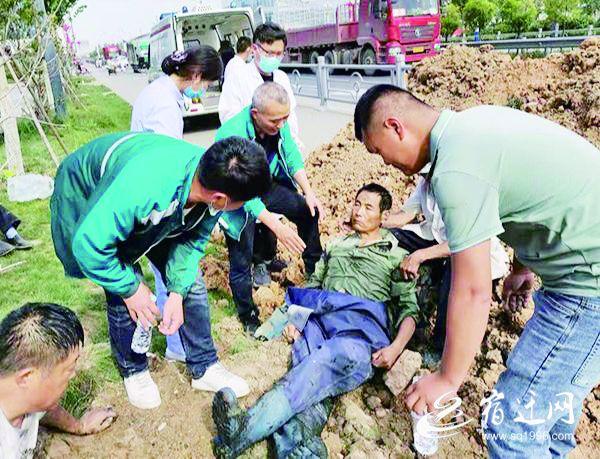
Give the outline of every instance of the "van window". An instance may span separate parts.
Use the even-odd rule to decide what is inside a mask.
[[[193,40],[185,40],[183,44],[184,44],[184,50],[187,50],[191,48],[200,46],[201,44],[200,40],[196,39],[191,39]]]

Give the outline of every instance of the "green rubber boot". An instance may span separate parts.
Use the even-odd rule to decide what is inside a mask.
[[[223,389],[215,395],[212,407],[213,420],[216,426],[217,434],[212,443],[214,455],[219,459],[232,459],[237,457],[246,449],[269,436],[294,416],[288,400],[283,391],[282,387],[276,385],[259,399],[253,407],[246,412],[239,406],[234,392],[228,388]]]

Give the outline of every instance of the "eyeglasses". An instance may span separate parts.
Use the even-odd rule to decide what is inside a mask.
[[[281,57],[284,55],[284,51],[276,52],[269,51],[264,48],[261,44],[257,43],[255,43],[258,48],[269,57]]]

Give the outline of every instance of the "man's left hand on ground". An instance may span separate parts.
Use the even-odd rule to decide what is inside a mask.
[[[325,211],[323,205],[317,197],[314,192],[311,192],[307,194],[306,193],[305,198],[306,202],[311,212],[311,215],[314,216],[316,211],[320,212],[319,213],[319,219],[321,222],[325,214]]]
[[[422,378],[415,383],[409,386],[406,392],[406,404],[409,409],[418,414],[435,411],[434,403],[444,395],[444,400],[449,396],[454,396],[459,387],[448,380],[438,371],[433,373]]]
[[[177,332],[184,321],[183,312],[183,305],[182,303],[183,299],[181,295],[176,293],[170,293],[164,307],[163,319],[159,327],[160,332],[165,335],[171,335]]]
[[[400,266],[403,276],[405,280],[412,280],[418,278],[418,271],[420,266],[424,260],[420,250],[418,250],[405,257]]]
[[[109,427],[117,418],[117,414],[111,406],[106,408],[98,408],[90,409],[84,413],[79,422],[80,425],[77,434],[82,435],[94,434],[102,431]]]
[[[400,354],[390,345],[375,352],[372,356],[372,364],[377,367],[388,369],[392,367],[398,358]]]

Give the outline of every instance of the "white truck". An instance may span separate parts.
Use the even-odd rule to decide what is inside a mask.
[[[254,23],[252,8],[238,8],[211,10],[203,8],[193,12],[168,14],[153,27],[150,33],[149,45],[150,65],[147,81],[151,82],[162,75],[161,65],[164,58],[175,50],[185,50],[195,46],[208,45],[219,51],[221,41],[227,40],[235,47],[238,38],[242,36],[253,37]],[[208,90],[202,100],[196,99],[192,100],[184,96],[184,117],[196,116],[218,112],[218,104],[222,82],[215,82]]]

